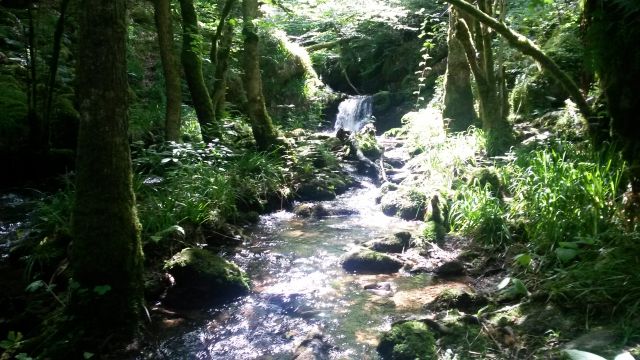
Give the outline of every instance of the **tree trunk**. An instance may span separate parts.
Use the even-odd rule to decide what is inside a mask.
[[[215,116],[210,96],[205,83],[202,69],[201,50],[199,44],[199,35],[196,11],[193,4],[193,0],[180,0],[180,4],[182,15],[183,38],[182,53],[182,63],[184,70],[186,79],[191,95],[193,103],[201,129],[203,140],[207,142],[220,137],[220,130],[215,120]]]
[[[443,117],[450,119],[448,128],[452,131],[466,131],[476,120],[476,116],[470,79],[470,69],[466,59],[464,49],[462,45],[455,35],[455,24],[457,20],[457,15],[454,9],[450,7],[449,29],[447,42],[448,46],[447,69],[445,75],[444,88],[445,86]]]
[[[490,33],[480,25],[476,26],[475,41],[472,41],[472,35],[464,19],[459,18],[455,26],[455,34],[462,45],[468,62],[478,88],[479,102],[479,115],[482,122],[482,127],[485,132],[487,154],[492,156],[504,154],[514,142],[512,128],[507,119],[506,109],[502,108],[503,103],[494,69],[492,48],[486,37],[490,37]]]
[[[638,24],[640,17],[640,4],[631,2],[625,7],[621,2],[597,0],[587,0],[584,6],[584,15],[591,54],[600,85],[605,96],[608,113],[608,117],[599,120],[599,126],[594,130],[604,134],[601,139],[611,133],[615,142],[622,146],[624,157],[630,164],[630,171],[636,182],[640,182],[640,121],[638,121],[638,112],[640,105],[640,49],[637,45],[637,40],[640,35],[640,28]]]
[[[212,96],[212,101],[216,118],[216,119],[220,119],[224,113],[226,97],[227,76],[229,65],[229,59],[233,37],[233,25],[229,22],[221,37],[217,53],[215,67]]]
[[[159,46],[165,82],[166,107],[165,112],[165,140],[179,142],[181,134],[181,116],[182,94],[179,65],[175,52],[175,48],[173,38],[173,30],[170,9],[170,0],[153,0],[155,20],[158,36]]]
[[[592,116],[592,112],[584,97],[575,82],[571,79],[569,75],[560,69],[558,65],[538,48],[533,42],[524,36],[512,30],[502,23],[481,11],[471,4],[463,0],[445,0],[478,21],[493,29],[505,38],[510,45],[525,54],[534,58],[542,68],[550,73],[564,88],[575,103],[586,121],[585,125],[587,125],[591,131],[591,125],[588,121]]]
[[[126,19],[126,0],[83,0],[81,3],[77,79],[81,115],[77,153],[76,196],[72,219],[73,243],[71,266],[73,275],[72,294],[69,308],[72,318],[86,347],[78,348],[83,351],[96,352],[105,342],[126,341],[138,333],[143,306],[142,251],[132,183],[131,161],[128,140],[128,93],[126,55],[127,24]]]
[[[59,56],[60,54],[62,37],[64,32],[65,19],[66,13],[70,0],[62,0],[60,7],[60,14],[56,24],[53,40],[53,45],[51,59],[49,67],[49,77],[46,89],[46,100],[43,117],[43,126],[46,136],[46,141],[48,145],[50,142],[50,123],[53,98],[59,62]]]
[[[247,107],[248,114],[250,118],[253,133],[256,143],[258,149],[262,151],[268,150],[275,146],[277,142],[277,134],[273,126],[272,121],[267,112],[263,94],[259,62],[259,39],[254,21],[257,17],[258,13],[258,0],[243,0],[242,4],[243,8],[244,61],[244,85],[248,100]]]
[[[219,22],[212,40],[210,59],[215,69],[211,95],[214,112],[216,119],[220,119],[223,115],[225,102],[227,81],[227,73],[229,65],[229,57],[231,49],[233,37],[233,23],[229,18],[231,12],[236,3],[236,0],[227,0],[221,12]]]

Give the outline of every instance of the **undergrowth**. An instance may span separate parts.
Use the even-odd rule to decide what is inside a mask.
[[[595,151],[588,146],[564,141],[556,141],[536,148],[519,150],[508,160],[495,164],[504,194],[493,190],[491,184],[482,184],[476,179],[463,184],[457,190],[448,218],[452,229],[474,238],[476,242],[488,247],[506,246],[518,243],[524,245],[523,252],[516,257],[516,262],[526,268],[529,286],[539,287],[553,298],[579,308],[587,307],[592,312],[609,315],[633,316],[640,304],[640,279],[632,273],[640,264],[637,254],[640,249],[639,234],[625,219],[621,204],[622,194],[625,190],[625,164],[618,153],[611,151]]]

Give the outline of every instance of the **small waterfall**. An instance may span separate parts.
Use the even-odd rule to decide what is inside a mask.
[[[339,104],[337,118],[336,116],[335,128],[336,132],[340,128],[350,131],[357,132],[366,124],[372,121],[372,96],[354,96],[343,101]]]

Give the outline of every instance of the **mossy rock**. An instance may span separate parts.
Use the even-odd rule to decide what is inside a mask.
[[[429,221],[425,223],[422,233],[426,241],[430,242],[441,243],[444,241],[447,231],[444,225],[435,221]]]
[[[317,179],[314,179],[306,183],[302,184],[296,193],[296,197],[300,200],[305,201],[314,201],[331,200],[335,199],[336,195],[335,191],[329,187],[327,183]]]
[[[379,239],[371,240],[364,245],[375,251],[381,252],[394,253],[399,253],[409,248],[410,244],[411,234],[407,232],[400,232],[391,237],[387,237]]]
[[[340,262],[343,268],[347,271],[357,273],[379,274],[380,273],[393,273],[398,271],[403,266],[402,262],[392,257],[382,253],[368,249],[360,248],[343,255]]]
[[[164,268],[175,280],[175,285],[170,288],[165,299],[165,303],[171,306],[182,308],[190,308],[223,302],[246,294],[249,290],[249,280],[245,273],[238,266],[207,250],[196,248],[185,248],[165,263]]]
[[[476,184],[483,188],[488,187],[494,196],[499,196],[503,191],[503,187],[495,168],[491,167],[484,167],[474,171],[470,179],[470,184]]]
[[[356,134],[356,140],[357,146],[362,152],[365,156],[371,159],[377,159],[382,155],[382,151],[377,141],[374,133],[366,132],[368,133],[360,133]]]
[[[389,360],[424,360],[437,359],[435,338],[427,325],[418,321],[409,321],[394,325],[388,332],[386,332],[382,337],[377,347],[377,349],[382,359]]]
[[[325,207],[320,204],[316,203],[303,203],[294,207],[293,211],[295,215],[304,218],[313,218],[317,219],[331,215],[329,211]]]
[[[426,216],[428,200],[425,194],[413,188],[401,188],[397,191],[389,192],[383,195],[380,201],[383,213],[388,216],[396,216],[406,220],[422,220]]]
[[[465,290],[453,288],[446,290],[440,294],[431,302],[424,307],[428,310],[437,311],[456,309],[468,313],[474,313],[489,303],[488,299],[485,296]]]

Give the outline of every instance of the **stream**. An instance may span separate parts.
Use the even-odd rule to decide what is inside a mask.
[[[224,306],[211,308],[203,315],[195,316],[176,326],[168,322],[143,359],[293,359],[297,345],[316,334],[322,334],[322,349],[313,349],[318,359],[379,359],[376,346],[381,333],[389,328],[394,321],[422,313],[422,306],[436,295],[433,290],[449,284],[439,284],[427,273],[413,275],[403,270],[392,275],[357,275],[346,272],[340,265],[340,257],[351,247],[379,237],[391,236],[398,231],[407,231],[416,236],[421,223],[385,216],[375,201],[379,191],[371,179],[355,175],[358,185],[331,201],[317,202],[332,213],[348,214],[317,219],[296,217],[292,212],[282,211],[262,216],[259,222],[249,232],[251,241],[232,256],[233,261],[247,272],[252,281],[252,288],[249,295]],[[342,102],[335,126],[357,131],[371,116],[371,97],[353,97]],[[356,169],[348,169],[354,175]],[[381,288],[373,284],[384,284]]]
[[[328,209],[352,210],[353,215],[333,216],[321,219],[301,219],[288,212],[282,211],[264,216],[251,232],[252,242],[233,257],[234,261],[247,271],[252,281],[252,294],[231,304],[209,310],[208,319],[195,321],[191,330],[160,341],[152,358],[173,359],[290,359],[296,343],[314,331],[322,333],[334,347],[329,352],[330,359],[377,359],[375,345],[382,330],[388,329],[392,321],[420,310],[409,304],[402,304],[402,294],[431,284],[431,277],[425,274],[412,276],[402,272],[391,275],[353,275],[343,270],[339,263],[339,258],[349,246],[402,230],[416,232],[419,223],[384,216],[375,203],[377,187],[367,179],[360,178],[360,186],[340,196],[336,200],[321,202]],[[382,281],[390,283],[394,293],[376,292],[364,289],[364,285]]]

